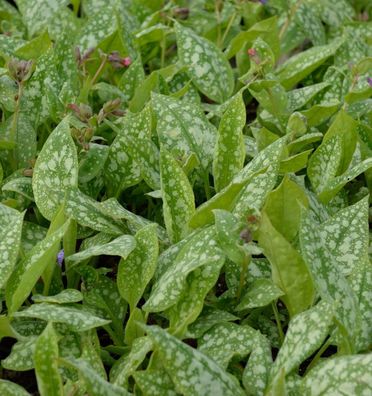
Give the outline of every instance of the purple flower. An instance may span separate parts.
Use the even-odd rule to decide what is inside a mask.
[[[57,257],[57,262],[60,267],[62,267],[62,265],[64,258],[64,249],[62,249],[58,252]]]
[[[260,3],[264,5],[269,1],[267,0],[259,0]]]
[[[372,77],[367,77],[367,81],[370,87],[372,87]]]

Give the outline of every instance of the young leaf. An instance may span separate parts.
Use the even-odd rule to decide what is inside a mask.
[[[43,216],[50,221],[65,198],[65,194],[69,189],[77,187],[78,179],[78,163],[76,150],[74,142],[71,136],[67,118],[64,118],[51,134],[45,143],[39,155],[35,165],[33,176],[33,190],[36,204]]]
[[[11,353],[4,359],[1,362],[2,367],[8,370],[21,371],[25,371],[30,370],[34,368],[34,364],[33,357],[35,349],[36,341],[37,337],[32,336],[20,341],[13,345]]]
[[[224,188],[231,182],[233,178],[242,168],[244,164],[245,154],[245,147],[242,132],[246,119],[246,111],[241,91],[233,97],[229,103],[220,121],[218,138],[215,150],[215,154],[213,162],[213,167],[214,185],[217,192]]]
[[[187,396],[199,395],[214,396],[242,396],[244,393],[238,383],[237,379],[225,371],[209,357],[185,344],[169,334],[164,330],[157,326],[147,326],[146,330],[153,341],[162,359],[162,363],[175,384],[176,390]]]
[[[82,301],[83,297],[81,292],[79,290],[73,289],[64,289],[66,290],[62,290],[59,294],[52,296],[48,296],[38,295],[36,294],[32,296],[32,300],[36,303],[46,302],[49,303],[61,304],[70,303],[74,303]]]
[[[268,258],[272,266],[272,273],[274,284],[278,286],[285,294],[281,299],[285,302],[291,316],[303,311],[309,307],[313,303],[314,291],[311,276],[304,261],[298,252],[272,225],[267,215],[263,213],[261,220],[258,238],[259,245],[263,248],[265,256]]]
[[[170,153],[162,148],[160,159],[161,183],[163,202],[163,210],[164,220],[168,234],[173,243],[177,242],[188,234],[188,230],[187,225],[195,211],[194,194],[187,177],[184,173],[180,166]]]
[[[5,396],[30,396],[30,395],[24,388],[17,384],[9,381],[7,380],[0,379],[0,393]]]
[[[34,304],[25,310],[14,313],[14,317],[29,317],[41,319],[47,321],[52,321],[58,323],[66,323],[70,329],[74,331],[84,331],[107,324],[111,321],[109,321],[98,317],[92,314],[87,310],[82,309],[72,306],[65,306],[49,303],[42,303],[38,304]]]
[[[178,51],[178,55],[182,65],[187,67],[187,72],[195,85],[200,91],[211,99],[219,103],[226,101],[232,93],[234,86],[234,80],[232,70],[226,58],[214,44],[208,40],[195,34],[192,30],[185,28],[176,22],[175,27]]]
[[[123,257],[119,264],[117,278],[117,283],[120,294],[129,304],[131,308],[131,312],[135,308],[141,297],[147,285],[154,275],[159,249],[155,224],[150,224],[140,229],[135,236],[136,246],[134,250],[126,257]]]
[[[47,326],[36,342],[34,356],[35,372],[39,391],[41,396],[64,396],[62,380],[58,368],[58,358],[59,354],[58,347],[58,339],[51,322]]]

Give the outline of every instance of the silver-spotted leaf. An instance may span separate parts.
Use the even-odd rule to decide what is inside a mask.
[[[165,370],[149,370],[144,371],[138,371],[133,374],[136,383],[143,393],[144,396],[177,396],[178,394],[174,389],[174,384],[169,376]]]
[[[37,303],[45,302],[58,304],[73,303],[80,302],[83,298],[82,294],[79,290],[73,289],[63,289],[59,294],[48,296],[38,295],[36,294],[32,296],[32,300]]]
[[[0,391],[3,396],[30,396],[30,395],[24,388],[17,384],[8,380],[0,379]]]

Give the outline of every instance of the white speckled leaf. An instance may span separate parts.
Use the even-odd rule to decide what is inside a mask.
[[[315,152],[311,156],[308,164],[307,173],[312,185],[316,192],[322,191],[325,185],[336,176],[342,157],[342,144],[341,139],[337,134],[321,144]]]
[[[187,278],[187,285],[183,292],[179,301],[167,311],[170,323],[169,330],[172,334],[178,336],[183,335],[187,330],[187,326],[195,320],[203,309],[204,301],[207,294],[217,282],[222,267],[225,261],[225,257],[221,257],[219,261],[212,262],[208,263],[192,272]]]
[[[60,122],[48,138],[43,147],[37,159],[34,170],[32,185],[36,204],[41,213],[49,220],[51,220],[64,199],[68,189],[77,187],[78,179],[78,162],[75,144],[71,136],[67,117]]]
[[[149,369],[145,371],[138,371],[133,374],[136,383],[141,390],[144,396],[177,396],[178,394],[174,389],[174,384],[169,376],[165,370],[159,370]]]
[[[236,355],[242,358],[248,355],[252,350],[255,343],[257,331],[250,327],[227,322],[225,323],[221,323],[216,325],[202,336],[198,342],[198,349],[202,352],[207,355],[222,367],[226,369],[231,359]]]
[[[101,206],[103,205],[90,197],[84,194],[79,189],[72,189],[68,191],[66,199],[66,213],[79,223],[81,225],[89,227],[96,230],[115,235],[122,235],[125,229],[119,221],[116,221],[106,213]]]
[[[35,345],[37,337],[32,336],[25,339],[20,340],[16,343],[13,346],[10,354],[4,359],[1,362],[2,367],[8,370],[21,371],[25,371],[30,370],[34,368],[33,353],[34,355]]]
[[[306,104],[312,100],[318,93],[322,91],[326,88],[330,86],[330,82],[323,82],[311,85],[292,90],[287,93],[288,103],[288,107],[290,111],[294,111],[301,108]]]
[[[83,151],[79,157],[79,183],[87,183],[92,180],[99,175],[104,165],[109,153],[109,149],[108,146],[93,143],[89,143],[89,151]]]
[[[230,183],[235,175],[241,170],[244,164],[245,154],[245,148],[242,131],[246,121],[246,111],[241,91],[232,98],[222,117],[219,125],[218,136],[213,163],[213,171],[215,190],[219,191]]]
[[[110,321],[100,318],[90,313],[89,311],[72,306],[64,306],[56,304],[44,303],[37,304],[33,304],[25,310],[14,313],[14,317],[29,317],[41,319],[46,321],[50,321],[67,324],[70,329],[77,332],[84,331],[97,327],[102,326],[109,323]]]
[[[304,379],[300,390],[301,394],[305,394],[310,396],[333,395],[368,395],[372,393],[372,380],[371,376],[372,354],[367,354],[363,355],[356,355],[336,357],[332,359],[328,359],[317,366],[308,373]]]
[[[6,298],[8,310],[10,312],[15,312],[22,304],[26,299],[47,266],[52,262],[55,256],[55,252],[58,247],[63,236],[67,230],[69,225],[69,220],[61,227],[34,246],[28,254],[16,267],[8,281],[6,289]]]
[[[35,372],[39,391],[41,396],[64,396],[62,379],[58,369],[58,360],[59,355],[58,344],[58,337],[54,330],[52,323],[48,323],[47,327],[39,337],[36,342],[34,356]]]
[[[82,301],[83,297],[82,293],[78,290],[74,289],[64,289],[59,293],[55,295],[50,296],[46,296],[38,294],[36,294],[32,296],[32,300],[36,303],[46,302],[49,303],[61,304],[70,303],[74,303]]]
[[[272,366],[272,352],[270,343],[266,336],[256,332],[254,343],[251,354],[243,372],[242,379],[244,387],[249,395],[263,395],[266,387],[269,376],[269,373]]]
[[[224,55],[212,42],[196,34],[191,30],[176,23],[175,28],[177,42],[178,54],[181,64],[188,67],[187,72],[195,85],[201,92],[211,99],[219,103],[226,101],[232,93],[234,86],[234,80],[231,67]]]
[[[77,253],[70,256],[66,258],[66,261],[72,263],[76,264],[81,262],[94,256],[108,255],[113,256],[119,256],[125,258],[134,250],[136,246],[136,242],[133,236],[129,235],[123,235],[105,244],[101,245],[97,244]]]
[[[68,364],[75,368],[79,373],[86,387],[88,393],[92,396],[125,396],[130,394],[126,390],[120,387],[110,383],[103,378],[94,368],[90,363],[83,359],[71,359],[71,358],[67,360]]]
[[[320,296],[326,301],[333,301],[338,303],[335,315],[338,321],[340,328],[347,338],[347,342],[352,346],[354,341],[355,335],[360,325],[360,314],[358,304],[355,296],[348,282],[339,269],[336,261],[332,254],[324,243],[320,233],[321,225],[317,224],[309,213],[303,214],[300,232],[300,244],[303,257],[311,273],[316,288]]]
[[[0,379],[0,393],[5,396],[31,396],[24,388],[17,384],[6,380]]]
[[[203,395],[208,396],[242,396],[244,393],[239,384],[236,378],[229,374],[204,353],[192,348],[169,334],[164,330],[157,326],[147,326],[146,331],[153,340],[160,355],[162,363],[170,376],[175,385],[177,391],[187,396]]]
[[[37,224],[25,221],[23,223],[21,246],[24,252],[26,253],[32,249],[37,243],[44,239],[47,233],[47,229]]]
[[[165,150],[161,148],[160,164],[162,197],[163,201],[163,212],[164,220],[169,237],[173,243],[177,242],[187,235],[189,231],[188,227],[188,223],[195,211],[194,195],[193,190],[186,175],[177,161],[173,158],[171,154]]]
[[[328,334],[333,321],[334,308],[333,305],[322,301],[312,308],[304,312],[297,315],[291,319],[283,344],[279,351],[271,371],[271,379],[273,379],[284,369],[285,373],[287,374],[297,367],[308,357],[320,347]]]
[[[303,259],[297,250],[274,228],[266,214],[264,212],[262,215],[258,237],[259,246],[263,248],[265,256],[269,259],[272,267],[272,275],[273,281],[285,294],[281,298],[286,305],[289,311],[291,316],[305,310],[312,304],[314,295],[314,289],[310,273]]]
[[[17,193],[32,201],[34,200],[32,186],[32,179],[28,177],[18,177],[16,178],[11,180],[2,186],[2,190],[5,191],[12,191]]]
[[[211,262],[219,263],[223,254],[218,246],[215,235],[215,231],[213,227],[209,227],[195,234],[182,248],[174,261],[154,284],[152,292],[149,299],[143,307],[146,312],[160,312],[174,305],[179,299],[184,289],[187,276],[194,270]]]
[[[133,310],[142,296],[143,293],[147,285],[153,277],[155,270],[159,251],[158,240],[156,230],[156,224],[150,224],[140,229],[135,236],[136,247],[127,257],[123,257],[119,264],[117,278],[118,289],[122,297],[130,304],[131,310]]]
[[[20,213],[16,211],[12,211],[11,222],[1,219],[0,222],[1,226],[0,231],[0,289],[2,289],[6,284],[11,274],[12,273],[18,257],[21,239],[23,220],[25,213]]]
[[[322,223],[319,229],[320,236],[324,247],[332,254],[334,261],[337,265],[339,271],[346,276],[350,274],[356,266],[368,252],[368,196],[355,204],[347,207],[337,212],[333,217]]]
[[[198,105],[188,102],[182,101],[163,95],[153,93],[152,100],[152,105],[158,120],[157,125],[157,131],[160,143],[169,151],[175,155],[186,158],[193,152],[197,157],[203,168],[207,169],[209,165],[212,161],[217,133],[216,129],[207,119],[202,110]]]
[[[246,294],[242,297],[240,302],[238,306],[236,307],[236,311],[266,306],[280,297],[284,295],[284,294],[271,280],[267,279],[257,279],[251,286]]]
[[[110,374],[110,381],[115,384],[126,388],[128,379],[136,370],[138,366],[142,363],[146,356],[153,348],[153,343],[149,337],[142,337],[134,340],[131,350],[128,355],[122,356],[112,368]]]

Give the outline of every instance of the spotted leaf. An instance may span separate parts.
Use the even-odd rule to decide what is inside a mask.
[[[8,370],[21,371],[25,371],[30,370],[34,368],[34,364],[33,357],[35,349],[37,337],[33,336],[24,339],[19,341],[13,345],[11,353],[4,359],[1,362],[2,367]]]
[[[145,396],[176,396],[178,395],[174,388],[174,384],[169,376],[165,370],[149,370],[144,371],[138,371],[133,374],[136,383],[141,390]]]
[[[71,303],[80,302],[83,298],[82,294],[79,290],[73,289],[65,289],[58,294],[53,296],[48,296],[38,295],[36,294],[32,296],[33,301],[37,303],[45,302],[50,303],[60,304]]]
[[[2,395],[7,396],[30,396],[30,395],[24,388],[17,384],[13,382],[11,382],[7,380],[0,379],[0,391]]]

